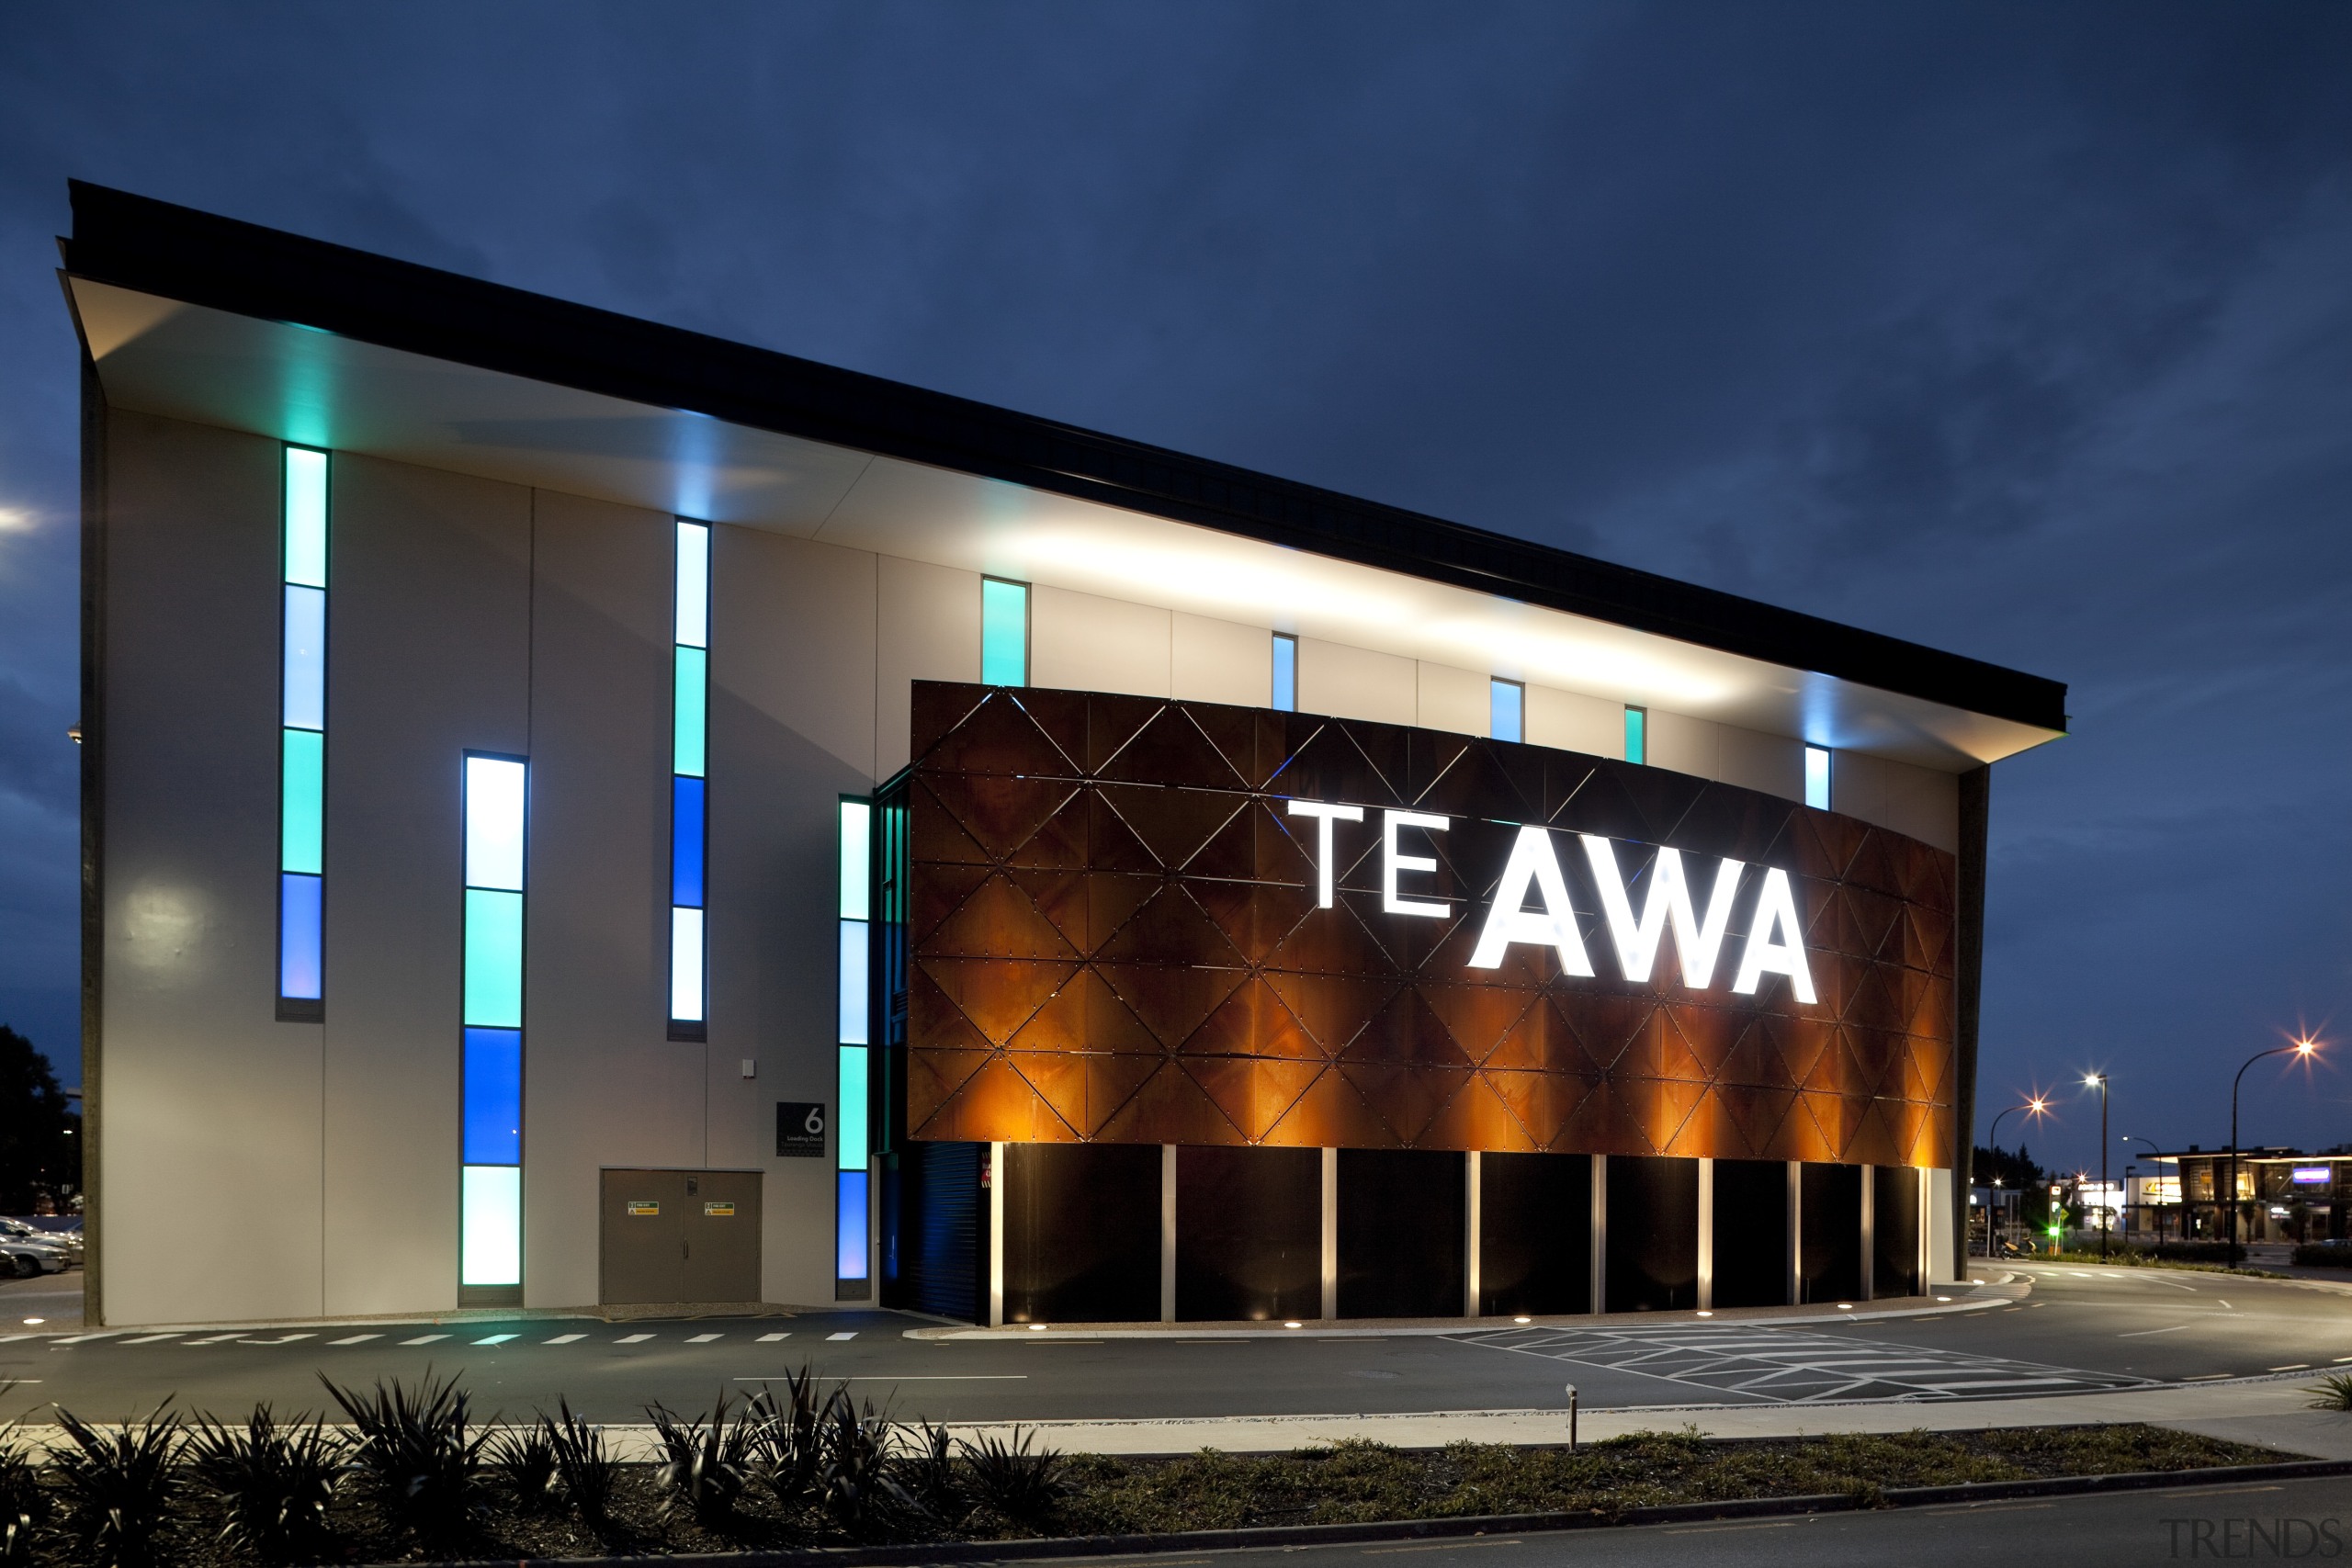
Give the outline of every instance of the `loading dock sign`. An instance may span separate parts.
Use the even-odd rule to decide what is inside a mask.
[[[660,1213],[660,1203],[654,1201],[628,1201],[626,1206],[628,1217],[658,1217]]]
[[[825,1157],[827,1129],[825,1102],[777,1102],[776,1155],[781,1157]]]

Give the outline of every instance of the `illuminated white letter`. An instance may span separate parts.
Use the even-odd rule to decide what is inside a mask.
[[[1662,847],[1657,852],[1650,892],[1638,923],[1634,918],[1611,840],[1581,834],[1623,971],[1629,981],[1648,980],[1661,934],[1671,920],[1685,986],[1700,989],[1709,986],[1745,863],[1726,858],[1720,863],[1706,917],[1702,923],[1694,908],[1681,857],[1676,849]]]
[[[1400,871],[1434,872],[1438,863],[1431,857],[1400,855],[1396,834],[1400,827],[1414,827],[1434,831],[1448,831],[1451,820],[1445,817],[1416,812],[1386,810],[1383,818],[1383,878],[1384,909],[1387,913],[1442,918],[1451,913],[1446,902],[1406,899],[1398,896],[1397,878]]]
[[[1332,908],[1335,900],[1334,890],[1335,866],[1333,850],[1333,821],[1338,820],[1362,821],[1363,807],[1292,799],[1288,807],[1288,815],[1319,818],[1318,846],[1316,859],[1318,874],[1318,908]]]
[[[1748,943],[1732,990],[1739,994],[1755,994],[1761,976],[1768,972],[1788,976],[1797,1001],[1815,1004],[1816,998],[1809,972],[1790,882],[1784,870],[1767,869],[1753,920]],[[1785,940],[1774,941],[1777,931]]]
[[[1548,830],[1532,823],[1521,827],[1469,966],[1488,969],[1498,968],[1509,943],[1528,942],[1555,948],[1565,975],[1590,977],[1594,973],[1580,937]],[[1538,913],[1523,908],[1531,881],[1541,895],[1544,908]]]

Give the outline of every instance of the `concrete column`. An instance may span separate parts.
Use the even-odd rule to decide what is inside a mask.
[[[1861,1262],[1857,1300],[1861,1303],[1872,1300],[1874,1264],[1874,1167],[1865,1165],[1860,1168],[1860,1236]]]
[[[1464,1202],[1465,1209],[1464,1316],[1475,1317],[1481,1314],[1481,1292],[1480,1258],[1482,1247],[1481,1153],[1474,1150],[1467,1153],[1465,1158]]]
[[[1327,1147],[1321,1151],[1320,1314],[1326,1321],[1338,1318],[1339,1241],[1338,1209],[1338,1149]]]
[[[998,1141],[989,1145],[989,1186],[988,1326],[1000,1327],[1003,1325],[1004,1293],[1004,1203],[1006,1144]]]
[[[1606,1312],[1607,1213],[1607,1156],[1591,1155],[1591,1201],[1590,1310],[1595,1315]]]
[[[1788,1303],[1792,1305],[1801,1304],[1804,1299],[1802,1269],[1802,1161],[1792,1160],[1787,1163],[1787,1201]]]
[[[1697,1277],[1696,1286],[1697,1306],[1702,1310],[1711,1310],[1713,1306],[1714,1225],[1713,1212],[1714,1159],[1702,1156],[1698,1160]]]
[[[1159,1293],[1160,1321],[1170,1324],[1176,1320],[1177,1175],[1178,1157],[1176,1145],[1165,1145],[1161,1146]]]

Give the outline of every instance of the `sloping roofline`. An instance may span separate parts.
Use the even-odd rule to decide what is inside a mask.
[[[939,392],[304,237],[81,181],[70,182],[74,232],[60,243],[69,275],[258,319],[311,327],[392,349],[1043,490],[1531,604],[2055,732],[2067,727],[2064,683],[1718,591],[1470,526]]]

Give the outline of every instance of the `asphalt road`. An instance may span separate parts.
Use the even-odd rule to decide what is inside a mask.
[[[1896,1565],[1997,1563],[2004,1568],[2140,1568],[2173,1561],[2339,1561],[2352,1556],[2352,1477],[1773,1519],[1478,1538],[1454,1541],[1179,1554],[1059,1562],[1150,1568],[1249,1568],[1261,1562],[1296,1568],[1566,1568],[1605,1563],[1611,1568],[1706,1568],[1716,1563],[1752,1568],[1893,1568]]]
[[[594,1420],[636,1421],[649,1401],[704,1410],[720,1389],[745,1391],[807,1363],[907,1416],[955,1421],[1555,1408],[1574,1382],[1587,1409],[1906,1397],[1933,1400],[2051,1393],[2352,1365],[2352,1296],[2291,1283],[2186,1272],[2035,1267],[2035,1291],[2024,1303],[1950,1315],[1782,1326],[1648,1315],[1567,1328],[1495,1329],[1452,1336],[1319,1337],[1081,1340],[1051,1334],[1004,1341],[919,1342],[903,1336],[917,1321],[883,1312],[823,1312],[786,1318],[619,1323],[549,1319],[154,1336],[126,1330],[88,1337],[0,1321],[0,1378],[21,1384],[0,1405],[0,1420],[55,1403],[92,1419],[117,1419],[175,1395],[179,1405],[236,1415],[265,1400],[283,1413],[322,1406],[322,1371],[345,1384],[461,1371],[482,1413],[552,1408],[560,1393]]]

